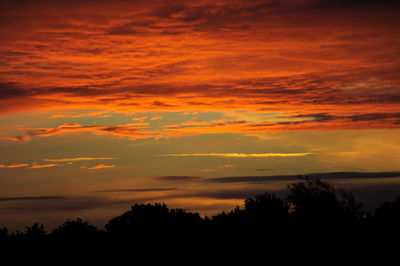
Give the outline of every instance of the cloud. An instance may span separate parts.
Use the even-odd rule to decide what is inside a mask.
[[[132,140],[145,139],[153,139],[174,138],[184,136],[190,136],[208,134],[225,134],[229,133],[252,134],[258,134],[268,132],[283,132],[313,130],[361,129],[400,128],[400,113],[361,113],[348,114],[308,113],[292,114],[294,113],[287,113],[274,116],[268,115],[264,116],[267,121],[263,122],[256,122],[241,120],[231,120],[223,119],[208,121],[187,121],[176,124],[167,124],[158,129],[149,129],[152,125],[144,122],[130,123],[123,125],[110,125],[106,126],[90,125],[83,125],[75,123],[67,123],[56,127],[40,128],[20,128],[19,131],[25,131],[25,135],[6,137],[10,140],[17,141],[27,141],[37,137],[43,137],[76,133],[91,132],[96,134],[117,136],[118,137],[126,137]],[[278,154],[274,155],[261,155],[258,157],[277,156],[302,156],[302,154]],[[248,115],[248,119],[259,120],[260,117]],[[230,157],[245,157],[245,154]],[[252,155],[254,158],[258,155]],[[309,153],[303,155],[309,155]]]
[[[230,168],[235,166],[232,164],[223,164],[225,165],[220,165],[217,167],[222,168]]]
[[[1,164],[0,163],[0,168],[16,168],[29,166],[29,164],[23,163],[16,163],[14,164],[7,165]]]
[[[33,163],[31,167],[29,168],[33,169],[46,168],[58,166],[58,164],[44,164],[40,165],[40,164]]]
[[[130,192],[152,192],[167,191],[171,191],[178,190],[175,188],[138,188],[134,189],[113,189],[101,190],[91,191],[94,193],[109,193]]]
[[[202,177],[186,176],[159,176],[161,177],[157,177],[154,179],[161,181],[172,181],[185,182],[194,181],[198,181],[202,179]]]
[[[215,169],[203,169],[200,171],[205,172],[213,172],[217,170]]]
[[[94,166],[87,169],[93,170],[104,169],[109,168],[113,168],[116,166],[114,165],[108,165],[101,164]]]
[[[348,115],[332,115],[325,113],[317,113],[315,114],[304,114],[293,116],[288,116],[294,118],[310,118],[314,121],[323,122],[334,120],[345,120],[353,122],[358,122],[369,121],[376,122],[380,121],[395,120],[392,122],[400,121],[400,113],[363,113]],[[304,123],[311,122],[308,120],[303,121],[285,122],[283,123]]]
[[[186,136],[206,134],[241,133],[285,132],[291,131],[322,130],[349,129],[362,129],[385,128],[398,128],[400,123],[400,116],[396,113],[390,113],[382,114],[377,114],[338,115],[318,114],[304,114],[293,116],[285,116],[281,115],[275,118],[276,121],[257,122],[245,121],[229,121],[211,122],[203,124],[193,125],[188,126],[183,124],[167,125],[161,133],[166,136]]]
[[[159,120],[164,119],[160,116],[155,116],[151,117],[151,120]]]
[[[136,117],[132,118],[132,121],[138,121],[139,119],[139,121],[147,119],[147,116],[139,116],[141,117]]]
[[[333,172],[329,173],[314,173],[301,175],[306,177],[325,179],[329,180],[336,179],[354,179],[377,178],[393,178],[400,177],[400,172]],[[276,175],[272,176],[239,176],[227,177],[211,178],[204,180],[208,182],[219,183],[261,183],[273,181],[284,181],[297,180],[300,175]]]
[[[13,141],[21,142],[24,141],[30,140],[32,139],[28,136],[8,136],[7,139]]]
[[[256,171],[274,171],[279,170],[281,169],[267,168],[260,168],[258,169],[253,169]]]
[[[64,199],[64,197],[56,196],[25,196],[21,197],[0,197],[0,202],[11,201],[23,201],[40,200],[57,200]]]
[[[114,160],[118,158],[102,157],[77,157],[75,158],[70,158],[52,159],[43,159],[43,161],[52,162],[68,162],[83,161],[100,160]]]
[[[192,154],[165,154],[159,155],[157,156],[170,157],[221,157],[238,158],[259,157],[257,158],[270,157],[298,157],[310,155],[315,154],[313,153],[267,153],[255,154],[233,153],[194,153]]]
[[[77,118],[94,116],[105,117],[109,117],[112,115],[106,114],[105,115],[106,111],[91,111],[93,112],[89,112],[74,114],[68,114],[64,112],[62,113],[57,114],[50,116],[53,118]]]
[[[76,212],[86,210],[96,209],[101,208],[106,208],[130,204],[138,201],[133,198],[120,200],[96,197],[71,197],[73,196],[65,197],[46,197],[21,197],[20,201],[31,200],[39,200],[41,201],[34,204],[22,204],[17,202],[16,204],[9,206],[2,207],[1,210],[5,210],[21,212],[48,213],[61,212]]]
[[[398,1],[350,0],[277,1],[273,0],[257,1],[148,1],[85,1],[72,5],[66,1],[44,1],[40,9],[33,3],[17,4],[13,1],[5,0],[0,12],[1,21],[0,34],[3,38],[0,47],[1,68],[0,75],[0,114],[44,111],[61,118],[79,118],[86,115],[96,116],[112,112],[130,114],[152,112],[180,112],[248,110],[261,113],[284,112],[290,114],[286,121],[249,121],[239,124],[226,123],[188,122],[169,132],[155,132],[124,125],[72,127],[66,123],[57,128],[33,129],[24,136],[11,136],[10,140],[21,141],[40,136],[88,131],[138,139],[206,134],[317,130],[381,128],[399,128],[400,118],[392,110],[398,110],[400,81],[399,70]],[[98,110],[69,116],[71,110]]]
[[[50,128],[46,128],[26,129],[26,136],[18,137],[18,140],[25,140],[30,139],[33,137],[45,137],[49,136],[66,134],[71,133],[90,132],[94,132],[100,134],[109,134],[118,136],[123,137],[128,137],[131,139],[136,139],[157,138],[160,134],[155,132],[144,130],[143,131],[142,126],[132,125],[103,126],[84,126],[79,124],[73,123],[68,123],[56,127]]]

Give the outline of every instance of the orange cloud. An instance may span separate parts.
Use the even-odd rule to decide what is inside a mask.
[[[387,114],[399,109],[399,65],[398,4],[393,1],[353,1],[347,4],[343,1],[286,1],[282,3],[278,1],[181,1],[176,5],[170,1],[132,2],[116,0],[112,3],[84,1],[72,9],[65,1],[55,1],[39,8],[33,4],[16,5],[6,2],[0,14],[6,27],[0,27],[1,36],[0,53],[3,62],[0,71],[0,114],[37,111],[60,112],[52,117],[78,118],[84,116],[109,116],[108,112],[134,113],[181,111],[192,115],[199,111],[219,111],[248,110],[261,113],[282,112],[298,115],[322,113],[343,118],[325,122],[317,121],[298,124],[280,124],[268,126],[249,124],[247,128],[237,127],[242,132],[252,132],[251,127],[274,131],[295,130],[322,130],[368,128],[399,128],[399,119],[395,117],[366,121],[348,119],[365,109],[364,114]],[[210,132],[218,130],[229,132],[229,126],[216,127],[197,129]],[[194,129],[187,129],[171,134],[200,134]],[[120,135],[141,138],[133,133],[120,131]],[[16,141],[29,139],[29,135],[9,138]],[[77,110],[97,109],[93,112],[73,114]],[[191,126],[202,125],[200,121],[186,124]],[[132,119],[138,121],[146,119],[142,116]],[[150,131],[145,137],[155,137]]]
[[[0,164],[0,168],[16,168],[29,166],[29,164],[23,163],[15,163],[17,164],[12,164],[8,165]]]
[[[35,163],[34,162],[30,168],[33,169],[45,168],[58,166],[58,164],[46,164],[40,165]]]
[[[154,116],[150,119],[153,120],[159,120],[164,119],[160,116]]]
[[[217,170],[215,169],[203,169],[200,171],[205,172],[213,172]]]
[[[15,141],[27,141],[34,137],[58,135],[63,134],[85,132],[92,132],[98,134],[106,134],[121,137],[127,137],[133,140],[140,139],[147,139],[151,138],[155,139],[207,134],[241,133],[249,136],[267,132],[301,131],[308,130],[326,130],[349,129],[369,129],[392,128],[398,128],[400,124],[400,113],[388,113],[358,113],[350,114],[342,113],[338,114],[320,113],[296,113],[282,114],[275,117],[270,116],[271,121],[261,122],[255,122],[240,120],[231,120],[223,119],[208,121],[188,121],[177,124],[168,124],[157,130],[149,130],[150,124],[144,122],[130,123],[123,125],[97,126],[87,126],[74,123],[69,123],[51,128],[35,128],[19,129],[25,131],[25,135],[7,137],[7,139]]]
[[[101,164],[97,165],[93,167],[88,168],[88,169],[93,170],[104,169],[109,168],[113,168],[116,166],[114,165],[108,165]]]
[[[159,138],[159,133],[152,131],[148,131],[141,128],[144,126],[130,125],[104,126],[84,126],[79,124],[73,123],[69,123],[53,128],[46,128],[26,129],[26,134],[28,135],[15,137],[19,140],[28,140],[32,138],[32,137],[60,135],[63,134],[83,132],[94,132],[100,134],[107,134],[114,135],[122,137],[124,136],[132,139]]]
[[[219,168],[227,168],[234,167],[234,165],[232,164],[223,164],[225,165],[220,165]]]
[[[144,120],[147,119],[147,116],[139,116],[141,117],[136,117],[132,118],[132,121]]]
[[[368,129],[391,128],[399,128],[400,117],[400,113],[361,113],[349,115],[343,115],[321,114],[305,114],[293,115],[285,117],[278,117],[279,121],[267,122],[262,122],[234,121],[235,120],[216,122],[212,121],[203,123],[184,123],[164,126],[163,135],[171,137],[176,136],[185,136],[207,134],[238,133],[254,133],[273,132],[292,131],[315,130],[355,129]]]

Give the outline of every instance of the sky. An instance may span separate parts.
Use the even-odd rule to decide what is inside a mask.
[[[69,218],[81,217],[101,227],[111,218],[129,209],[136,202],[165,202],[168,206],[211,215],[243,205],[243,198],[267,191],[283,195],[287,185],[298,174],[345,172],[339,175],[326,175],[336,186],[349,189],[371,209],[383,200],[389,200],[400,194],[400,42],[400,5],[398,1],[358,0],[260,0],[248,1],[202,0],[198,1],[168,0],[159,1],[47,0],[28,1],[1,0],[0,7],[0,225],[19,231],[38,220],[51,228]],[[375,173],[360,175],[348,172]]]

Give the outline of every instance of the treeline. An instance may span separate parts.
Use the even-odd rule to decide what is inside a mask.
[[[286,198],[280,198],[267,192],[245,200],[243,207],[237,207],[229,212],[223,212],[211,217],[202,218],[198,213],[187,212],[182,209],[170,209],[164,204],[134,204],[130,210],[112,219],[100,230],[87,222],[80,219],[66,221],[51,232],[47,232],[42,224],[36,223],[26,228],[25,232],[8,232],[7,228],[0,228],[0,243],[10,246],[17,245],[72,243],[76,245],[124,243],[134,246],[144,245],[146,243],[166,243],[172,240],[187,243],[195,242],[200,243],[214,243],[240,241],[255,241],[284,242],[289,240],[293,243],[311,242],[316,243],[320,241],[346,239],[343,244],[351,245],[351,240],[360,242],[387,237],[400,237],[400,197],[392,201],[382,203],[372,214],[362,211],[361,204],[356,201],[352,194],[339,190],[335,190],[333,186],[319,179],[300,177],[299,181],[288,186],[290,191]]]

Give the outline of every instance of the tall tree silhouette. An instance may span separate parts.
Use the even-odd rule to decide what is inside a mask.
[[[310,222],[314,221],[317,222],[331,222],[344,219],[357,219],[360,213],[361,204],[357,203],[351,193],[347,193],[343,191],[339,191],[339,196],[332,185],[317,178],[300,177],[301,181],[293,184],[289,185],[290,193],[287,198],[293,209],[293,216],[299,219],[306,219]]]

